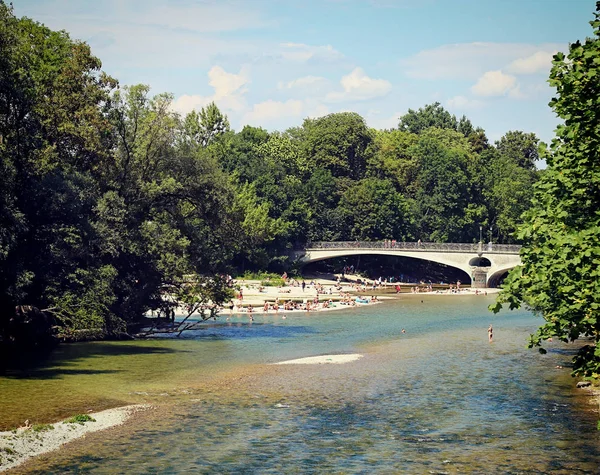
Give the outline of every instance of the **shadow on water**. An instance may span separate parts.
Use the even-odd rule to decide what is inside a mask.
[[[71,343],[63,344],[51,350],[8,355],[0,361],[0,376],[17,379],[23,378],[48,379],[58,378],[68,375],[82,375],[107,374],[120,372],[120,370],[115,370],[80,368],[72,369],[68,367],[84,359],[112,356],[156,355],[160,354],[185,353],[185,350],[177,350],[172,348],[157,346],[148,346],[142,342],[138,344],[115,342],[94,342],[92,343]]]
[[[293,338],[301,335],[316,334],[320,332],[312,327],[298,325],[294,326],[290,325],[274,325],[270,323],[246,323],[236,322],[234,323],[212,324],[198,329],[185,332],[180,336],[169,334],[159,334],[155,335],[155,339],[205,340],[231,340],[261,338]]]

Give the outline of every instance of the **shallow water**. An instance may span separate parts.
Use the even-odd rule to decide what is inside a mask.
[[[555,369],[556,364],[567,366],[571,349],[554,343],[546,357],[525,348],[527,337],[541,322],[526,312],[507,312],[495,317],[486,310],[493,296],[406,296],[396,301],[346,311],[279,315],[257,315],[251,324],[245,316],[210,324],[180,340],[172,338],[142,342],[92,343],[65,346],[41,367],[14,372],[0,380],[0,420],[43,419],[122,403],[145,402],[160,404],[162,417],[134,423],[114,437],[99,437],[28,467],[33,473],[125,473],[176,473],[599,473],[600,443],[595,418],[565,369]],[[273,366],[267,363],[328,353],[362,353],[363,359],[343,365]],[[487,326],[494,323],[494,343],[487,342]]]

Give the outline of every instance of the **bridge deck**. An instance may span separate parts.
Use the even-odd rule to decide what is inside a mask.
[[[305,251],[314,250],[370,250],[403,251],[444,252],[462,252],[504,254],[509,254],[518,255],[521,249],[521,245],[515,245],[476,243],[447,243],[384,241],[339,241],[335,242],[315,242],[307,244]]]

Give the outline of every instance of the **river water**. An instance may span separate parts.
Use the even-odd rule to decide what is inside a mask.
[[[6,426],[28,420],[45,420],[122,404],[148,402],[157,406],[151,416],[139,418],[118,431],[95,435],[85,442],[27,465],[29,473],[145,474],[150,473],[337,473],[426,473],[600,473],[600,438],[593,409],[566,370],[573,349],[550,342],[548,356],[526,348],[527,337],[541,322],[526,311],[491,314],[486,310],[493,296],[404,295],[399,299],[377,305],[335,312],[258,315],[251,324],[245,316],[212,323],[182,339],[169,338],[140,342],[89,343],[63,346],[42,365],[21,368],[0,377],[0,420]],[[298,357],[360,352],[361,360],[341,365],[269,365]],[[487,342],[487,326],[494,324],[494,343]]]

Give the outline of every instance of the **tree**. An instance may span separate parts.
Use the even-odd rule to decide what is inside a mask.
[[[305,149],[306,159],[310,168],[324,168],[331,171],[333,177],[348,178],[355,180],[362,178],[365,172],[367,163],[369,146],[372,141],[372,135],[363,118],[359,114],[348,112],[331,114],[317,119],[305,119],[304,124],[305,134],[303,142]]]
[[[389,179],[395,186],[397,190],[403,193],[406,192],[410,184],[414,181],[417,170],[417,163],[415,158],[412,154],[413,146],[419,141],[419,136],[411,133],[398,130],[392,130],[390,131],[376,131],[374,135],[373,152],[369,160],[367,174],[382,179]]]
[[[0,181],[0,331],[6,330],[6,322],[16,315],[15,307],[26,305],[42,308],[55,308],[68,301],[71,294],[80,296],[81,308],[87,308],[86,317],[102,326],[109,320],[105,314],[99,322],[95,309],[103,309],[113,301],[112,289],[101,290],[103,280],[110,283],[112,270],[96,259],[97,242],[92,223],[93,210],[99,191],[97,180],[106,164],[111,144],[110,126],[105,113],[110,101],[110,92],[117,82],[100,71],[101,62],[91,54],[89,45],[71,40],[66,32],[55,32],[27,18],[16,19],[4,2],[0,2],[0,42],[2,49],[0,64],[0,165],[2,171]]]
[[[483,161],[485,165],[482,170],[483,194],[489,210],[489,226],[493,226],[497,241],[501,243],[515,243],[514,235],[518,227],[522,222],[521,217],[531,206],[532,188],[538,177],[538,171],[523,168],[510,158],[501,154],[493,147],[484,152]]]
[[[535,134],[531,133],[525,133],[521,131],[509,131],[496,143],[496,147],[500,154],[507,157],[519,166],[526,169],[535,170],[535,163],[539,158],[538,149],[539,141]]]
[[[455,116],[451,114],[443,108],[439,102],[435,102],[424,107],[416,111],[409,109],[407,113],[400,118],[398,127],[400,130],[417,134],[431,127],[436,127],[444,129],[450,129],[457,130],[459,124]],[[465,130],[469,129],[464,117],[461,121],[461,128]],[[467,123],[470,125],[470,121]]]
[[[343,213],[347,218],[348,234],[346,239],[353,240],[378,240],[395,238],[399,240],[407,235],[409,231],[410,219],[407,202],[402,195],[397,192],[391,182],[387,180],[380,180],[376,178],[366,178],[351,186],[344,194],[340,203],[340,207]]]
[[[220,136],[230,130],[230,126],[227,116],[222,113],[213,101],[205,107],[203,107],[199,113],[195,110],[192,111],[185,116],[182,126],[183,138],[186,143],[197,144],[203,147],[207,146]]]
[[[469,157],[468,151],[459,147],[449,147],[433,136],[423,136],[418,143],[414,151],[419,167],[413,188],[413,212],[415,216],[417,227],[417,237],[423,240],[429,240],[439,242],[463,242],[473,233],[468,230],[477,222],[479,215],[476,208],[471,210],[473,204],[471,200],[471,181],[468,169]],[[441,129],[429,129],[434,132]]]
[[[570,343],[582,337],[589,338],[590,343],[582,347],[574,358],[573,374],[598,378],[600,374],[600,254],[600,137],[598,130],[600,118],[600,2],[597,2],[595,18],[591,23],[595,36],[570,45],[568,57],[561,53],[555,54],[549,82],[558,92],[549,105],[565,122],[559,126],[549,149],[542,152],[548,167],[535,187],[533,208],[527,214],[525,224],[519,229],[519,237],[525,242],[521,254],[522,264],[511,272],[496,303],[491,309],[497,313],[504,303],[513,309],[525,304],[546,321],[530,339],[530,347],[540,347],[549,337]]]

